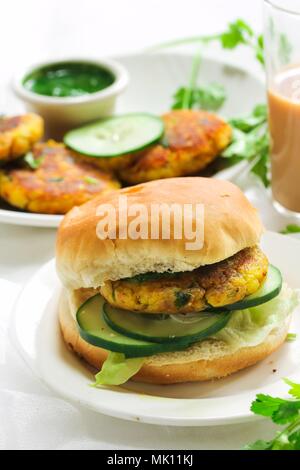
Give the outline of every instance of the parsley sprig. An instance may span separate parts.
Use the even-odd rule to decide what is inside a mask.
[[[171,109],[182,109],[187,108],[192,109],[197,108],[204,109],[208,111],[218,111],[222,107],[225,102],[227,97],[225,89],[222,85],[215,83],[208,84],[210,85],[200,87],[196,87],[192,90],[189,89],[187,96],[187,89],[183,87],[179,88],[173,98],[174,102]],[[188,106],[185,106],[185,100],[188,100]]]
[[[174,101],[172,109],[188,109],[199,108],[211,111],[217,111],[222,107],[227,98],[225,88],[221,85],[214,83],[200,87],[197,86],[197,81],[202,60],[202,48],[201,46],[197,53],[194,57],[192,65],[192,69],[188,87],[183,87],[179,88],[173,97]]]
[[[269,418],[276,424],[285,427],[277,433],[272,441],[259,440],[252,444],[246,446],[245,450],[300,450],[300,384],[294,383],[287,379],[285,379],[286,384],[290,386],[289,394],[293,397],[289,400],[287,400],[280,398],[275,398],[268,395],[258,394],[252,405],[251,409],[254,414]]]
[[[281,234],[287,235],[292,234],[300,233],[300,226],[295,224],[290,224],[292,225],[288,225],[285,229],[281,231]]]
[[[35,156],[32,152],[28,152],[24,157],[24,161],[31,169],[36,170],[42,165],[44,159],[42,156],[37,158]]]
[[[265,64],[264,55],[264,41],[262,35],[257,36],[249,25],[243,19],[237,19],[237,20],[229,24],[226,30],[219,34],[204,36],[195,36],[166,42],[151,48],[151,51],[155,51],[159,49],[197,43],[202,45],[206,45],[212,43],[219,43],[222,48],[231,50],[236,48],[239,46],[246,46],[253,50],[256,58],[261,64]]]
[[[229,24],[227,30],[218,35],[196,37],[181,39],[159,45],[152,49],[171,47],[186,44],[197,43],[199,48],[194,58],[193,62],[191,75],[188,86],[179,88],[175,94],[172,109],[192,109],[196,107],[211,111],[217,111],[222,107],[226,99],[226,93],[223,86],[215,83],[210,84],[207,86],[197,87],[197,80],[201,64],[201,52],[204,46],[213,42],[219,42],[224,49],[234,49],[241,45],[249,47],[255,52],[255,56],[261,64],[264,64],[264,43],[262,35],[256,36],[252,28],[243,19],[239,19],[234,22]]]
[[[268,125],[268,113],[266,105],[259,105],[255,107],[250,115],[244,117],[231,119],[229,122],[233,129],[233,141],[225,150],[222,154],[222,157],[231,160],[231,163],[234,164],[245,159],[249,161],[251,172],[258,176],[263,183],[265,187],[269,187],[270,181],[269,172],[270,174],[269,161],[270,143]]]
[[[254,51],[256,59],[264,66],[264,43],[262,35],[256,35],[251,27],[241,18],[228,25],[227,29],[223,33],[211,36],[187,38],[163,44],[159,47],[168,47],[185,44],[198,43],[199,49],[194,57],[191,75],[188,86],[179,88],[174,95],[172,109],[203,109],[209,111],[219,111],[227,99],[226,91],[223,86],[216,83],[212,83],[205,86],[197,86],[197,81],[201,64],[201,53],[205,44],[218,41],[224,49],[232,50],[241,45],[249,47]],[[257,176],[263,183],[266,188],[270,183],[269,157],[270,143],[267,116],[267,105],[257,105],[250,115],[238,118],[233,118],[229,122],[233,129],[233,140],[230,146],[220,155],[227,160],[227,165],[231,166],[243,160],[249,160],[249,170]],[[281,48],[287,53],[287,44]]]

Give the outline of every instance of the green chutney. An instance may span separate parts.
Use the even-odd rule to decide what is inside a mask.
[[[113,73],[103,67],[92,63],[78,62],[62,62],[41,67],[33,71],[24,78],[23,85],[26,89],[37,94],[53,97],[76,97],[94,93],[103,90],[113,84],[115,80]]]

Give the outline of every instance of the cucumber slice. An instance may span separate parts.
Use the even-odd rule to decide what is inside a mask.
[[[182,343],[189,344],[201,341],[217,332],[225,327],[232,313],[227,311],[214,314],[201,314],[194,318],[193,323],[186,323],[176,320],[176,316],[168,316],[164,319],[156,320],[151,316],[130,312],[115,308],[105,302],[103,316],[108,325],[114,330],[119,333],[135,339],[163,344],[168,344],[180,341]]]
[[[106,118],[93,123],[71,131],[66,134],[64,138],[65,144],[74,150],[85,155],[95,157],[105,157],[109,158],[123,155],[141,150],[158,141],[162,136],[164,132],[164,125],[162,120],[158,117],[148,114],[128,114],[126,115]]]
[[[161,344],[133,339],[118,333],[113,330],[108,326],[103,317],[103,309],[104,299],[98,294],[85,302],[79,309],[76,315],[80,336],[87,342],[97,347],[100,347],[110,351],[124,353],[127,358],[152,356],[158,353],[179,351],[186,349],[189,345],[180,341],[165,344]]]
[[[278,268],[277,268],[270,264],[267,277],[264,283],[258,291],[253,294],[234,304],[228,305],[221,308],[224,309],[233,311],[238,310],[243,310],[261,305],[271,300],[279,295],[281,291],[283,281],[281,273]],[[208,312],[216,312],[222,310],[211,307],[212,308],[207,309]]]

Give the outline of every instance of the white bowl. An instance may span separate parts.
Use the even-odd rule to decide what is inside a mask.
[[[127,70],[120,64],[112,60],[76,57],[59,60],[55,60],[48,62],[35,64],[18,72],[13,80],[13,89],[18,98],[24,102],[27,111],[36,113],[40,115],[44,118],[46,127],[46,133],[48,137],[60,137],[68,130],[82,125],[94,120],[111,115],[114,111],[117,96],[121,94],[126,88],[129,82],[129,76]],[[77,97],[55,97],[40,95],[26,89],[23,84],[24,78],[33,71],[41,67],[53,64],[71,62],[75,62],[73,61],[98,65],[110,71],[115,77],[113,84],[101,91]]]

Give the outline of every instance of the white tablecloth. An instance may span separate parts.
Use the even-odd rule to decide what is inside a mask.
[[[55,231],[0,225],[0,449],[79,449],[131,449],[135,448],[176,449],[239,449],[246,443],[268,435],[273,432],[272,425],[266,422],[213,428],[181,428],[159,427],[127,422],[96,414],[72,405],[55,396],[44,387],[27,367],[8,339],[8,324],[10,320],[12,305],[22,284],[32,275],[35,270],[54,255]],[[4,92],[6,81],[18,64],[31,62],[53,56],[89,54],[108,55],[139,49],[160,41],[181,36],[209,33],[222,30],[228,21],[241,17],[248,19],[256,29],[261,30],[260,0],[245,2],[238,0],[211,0],[207,3],[196,0],[126,0],[71,0],[27,0],[23,2],[11,0],[1,7],[0,44],[8,44],[3,48],[1,60],[0,95],[0,111],[10,110],[11,96]],[[251,195],[256,205],[262,208],[267,226],[271,229],[279,229],[283,222],[274,215],[266,201],[261,199],[259,191]],[[249,54],[237,53],[238,62],[249,62]],[[30,315],[29,311],[24,311],[24,315]]]

